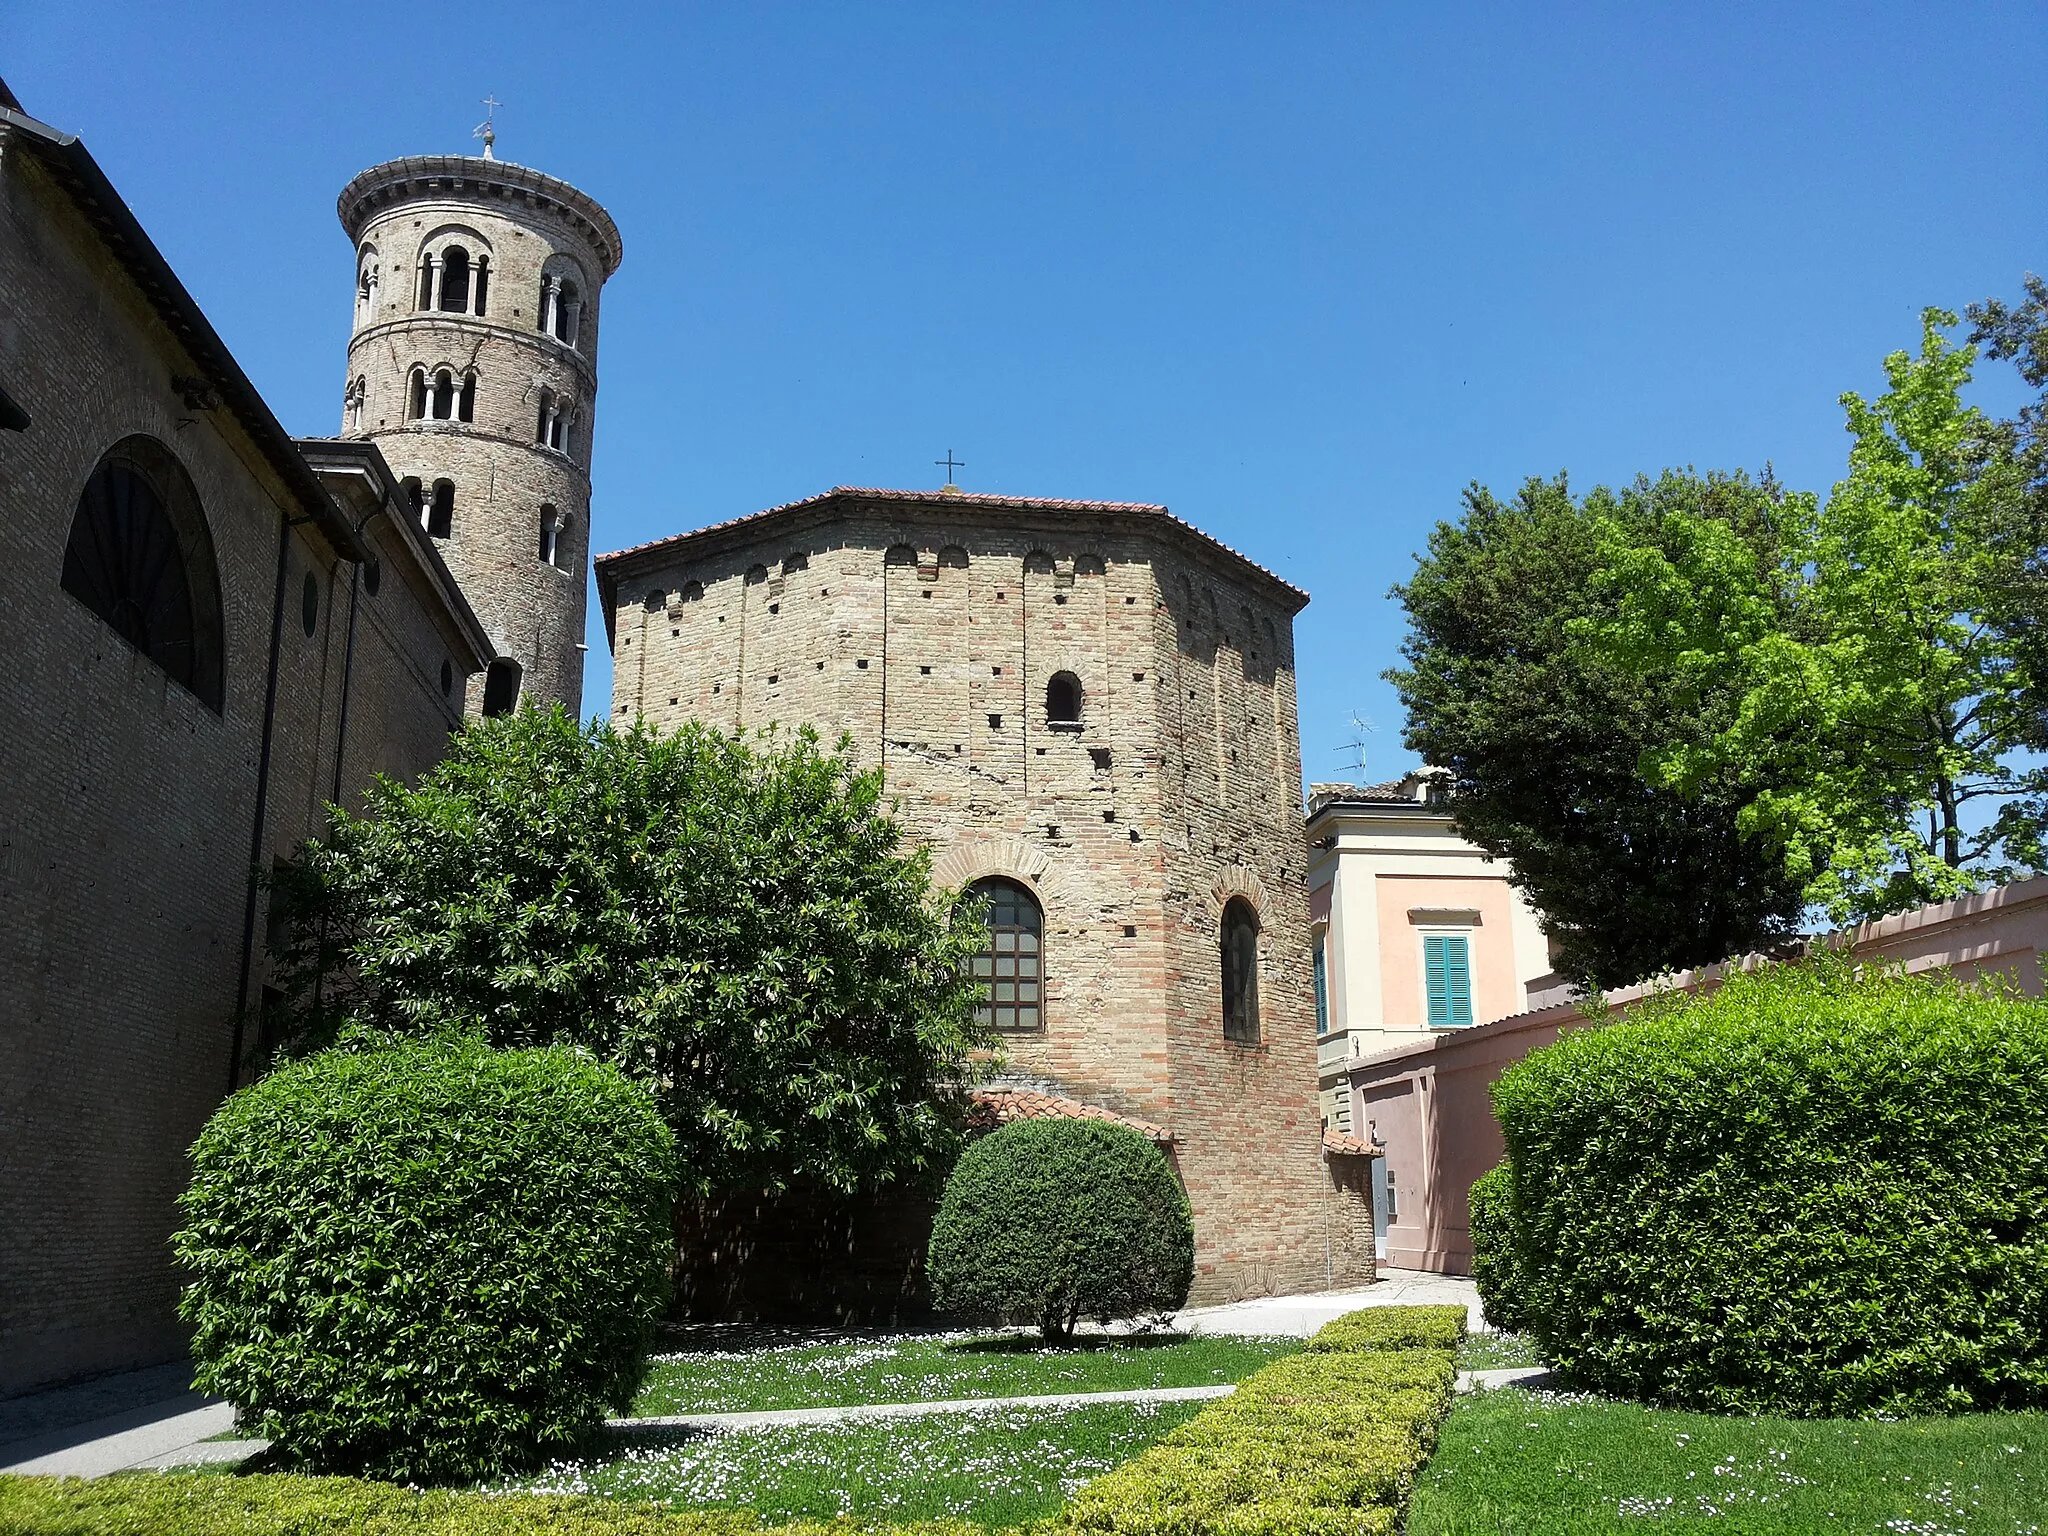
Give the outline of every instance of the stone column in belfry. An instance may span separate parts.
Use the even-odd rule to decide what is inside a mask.
[[[580,714],[587,573],[590,557],[590,476],[601,287],[621,262],[621,236],[605,209],[558,178],[487,157],[411,156],[362,171],[341,193],[337,212],[355,247],[355,309],[344,397],[344,437],[373,439],[415,500],[417,512],[498,650],[499,660],[470,686],[469,714],[503,714],[523,699],[558,702]]]

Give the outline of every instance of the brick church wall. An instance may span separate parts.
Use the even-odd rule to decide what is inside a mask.
[[[168,1246],[191,1143],[228,1088],[281,520],[306,511],[230,409],[183,399],[172,380],[203,372],[43,162],[0,140],[0,378],[33,419],[25,432],[0,434],[0,500],[9,511],[9,557],[0,563],[0,639],[11,662],[0,670],[0,807],[0,1395],[44,1382],[176,1358],[186,1349]],[[224,701],[218,714],[155,666],[58,584],[77,498],[103,452],[134,433],[163,443],[191,476],[212,538],[224,614]],[[289,542],[269,810],[259,863],[286,854],[319,825],[332,783],[350,567],[309,522]],[[399,745],[384,754],[394,769],[415,773],[439,756],[460,710],[438,694],[439,645],[396,675],[359,636],[355,716]],[[400,645],[421,644],[420,596],[395,583],[381,597]],[[304,627],[306,578],[313,580],[312,633]]]
[[[850,491],[599,561],[614,633],[614,717],[671,726],[695,718],[729,729],[811,725],[828,741],[847,733],[863,761],[881,764],[907,825],[933,848],[938,881],[952,888],[995,874],[1026,883],[1044,905],[1045,1029],[1002,1039],[1010,1071],[1054,1079],[1071,1095],[1169,1127],[1197,1220],[1199,1302],[1323,1286],[1334,1272],[1337,1195],[1321,1159],[1291,624],[1304,596],[1153,508]],[[1260,914],[1260,1041],[1241,1045],[1222,1037],[1220,930],[1225,902],[1243,895]],[[1047,720],[1046,682],[1060,670],[1077,675],[1087,696],[1078,729]]]

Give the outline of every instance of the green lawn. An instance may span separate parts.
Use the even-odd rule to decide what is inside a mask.
[[[792,1346],[748,1351],[707,1351],[659,1356],[633,1409],[635,1416],[1040,1395],[1235,1382],[1272,1360],[1301,1348],[1301,1340],[1139,1335],[1078,1339],[1073,1346],[1048,1350],[1033,1336],[979,1337],[944,1335]]]
[[[2048,1414],[1985,1414],[1888,1422],[1724,1417],[1656,1410],[1570,1394],[1505,1388],[1460,1399],[1443,1428],[1438,1448],[1418,1482],[1407,1529],[1412,1536],[1664,1536],[1696,1531],[1738,1536],[1806,1536],[1833,1531],[1908,1536],[2019,1536],[2048,1531]]]
[[[686,1508],[749,1508],[768,1521],[846,1516],[870,1524],[953,1517],[992,1526],[1014,1525],[1051,1515],[1083,1483],[1132,1457],[1206,1405],[1199,1401],[1102,1405],[1068,1410],[984,1408],[904,1419],[753,1429],[710,1436],[638,1435],[611,1455],[556,1465],[537,1477],[503,1485],[507,1490],[585,1494]]]

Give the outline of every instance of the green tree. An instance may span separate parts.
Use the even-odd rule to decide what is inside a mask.
[[[1805,877],[1740,833],[1743,794],[1731,776],[1679,790],[1646,782],[1640,767],[1645,752],[1712,738],[1734,708],[1732,697],[1605,656],[1576,626],[1618,617],[1612,599],[1596,589],[1605,539],[1621,534],[1650,548],[1701,524],[1724,528],[1732,544],[1770,560],[1787,497],[1769,478],[1671,473],[1615,491],[1600,487],[1577,501],[1564,478],[1528,481],[1510,501],[1473,486],[1460,522],[1438,525],[1411,581],[1394,589],[1410,618],[1402,668],[1387,673],[1407,707],[1405,743],[1451,775],[1450,804],[1461,832],[1511,868],[1540,915],[1560,972],[1586,985],[1609,986],[1775,943],[1796,931]]]
[[[1987,599],[1987,617],[2012,644],[2016,658],[2026,671],[2032,729],[2029,747],[2048,750],[2048,641],[2048,282],[2031,273],[2024,279],[2024,299],[2015,306],[1993,298],[1965,309],[1972,329],[1969,339],[1993,359],[2013,362],[2024,383],[2037,393],[2012,421],[1989,421],[1973,452],[1980,483],[1977,511],[1980,529],[1995,553],[1994,582]]]
[[[1674,679],[1681,704],[1736,696],[1735,711],[1708,734],[1671,734],[1643,754],[1649,783],[1687,796],[1720,794],[1732,779],[1744,792],[1737,823],[1746,839],[1777,854],[1788,876],[1807,876],[1806,898],[1845,920],[1898,911],[2042,867],[2048,773],[2016,763],[2013,752],[2034,738],[2036,721],[2025,657],[1998,612],[2013,556],[1986,499],[2001,487],[1984,460],[1994,425],[1961,398],[1976,354],[1947,340],[1955,315],[1926,310],[1920,354],[1894,353],[1884,361],[1890,388],[1871,402],[1852,392],[1841,397],[1853,441],[1847,474],[1825,501],[1786,497],[1769,559],[1729,524],[1679,511],[1663,544],[1647,547],[1622,520],[1601,527],[1603,573],[1596,584],[1615,613],[1579,624],[1615,662],[1646,678]]]
[[[951,1165],[977,1032],[962,962],[975,940],[930,887],[927,855],[882,808],[882,778],[805,734],[755,744],[692,724],[675,733],[578,725],[554,707],[469,726],[414,788],[380,778],[358,817],[337,811],[326,838],[308,845],[278,889],[294,1049],[315,1048],[336,1038],[479,1034],[501,1048],[563,1044],[583,1049],[648,1087],[678,1139],[686,1193],[777,1188],[800,1181],[846,1191]]]

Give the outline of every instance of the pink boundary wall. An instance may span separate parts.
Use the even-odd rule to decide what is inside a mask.
[[[1590,1021],[1577,1003],[1563,1001],[1362,1059],[1350,1072],[1353,1125],[1363,1130],[1366,1121],[1385,1146],[1385,1169],[1394,1197],[1384,1262],[1394,1267],[1464,1274],[1471,1270],[1467,1198],[1472,1181],[1499,1161],[1505,1146],[1488,1097],[1490,1086],[1508,1065]],[[2035,996],[2043,991],[2040,958],[2048,952],[2048,875],[1831,934],[1825,942],[1903,961],[1909,973],[1946,966],[1960,978],[2005,971]],[[1764,960],[1751,956],[1610,993],[1609,1008],[1623,1007],[1655,990],[1711,989],[1731,968],[1750,969]]]

